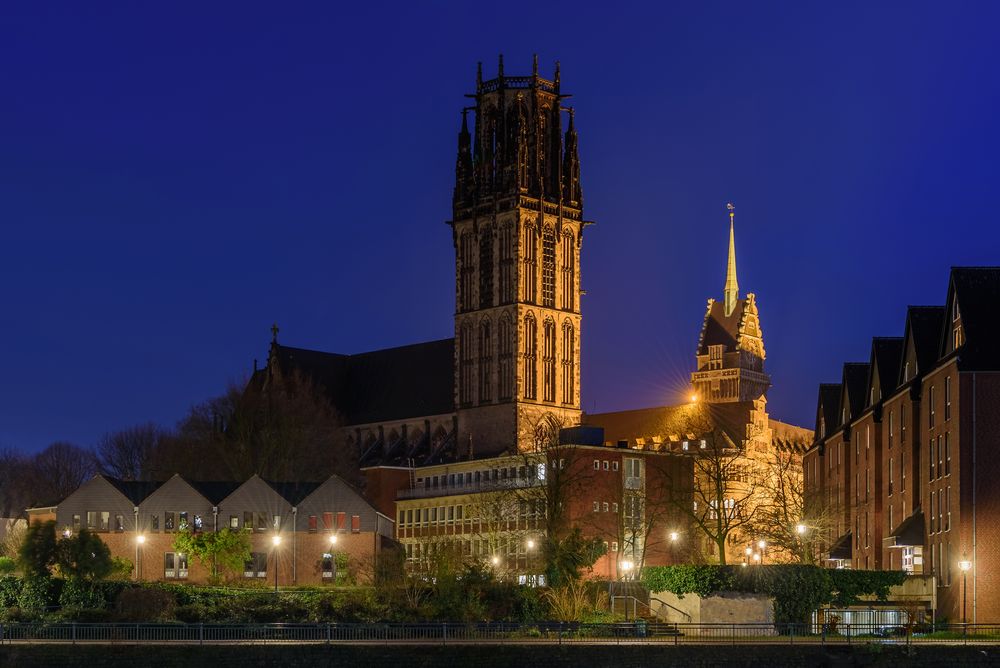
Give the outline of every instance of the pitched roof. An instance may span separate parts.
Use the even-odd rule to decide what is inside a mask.
[[[922,374],[927,372],[937,361],[945,308],[941,306],[909,306],[908,311],[908,320],[917,357],[918,372]]]
[[[856,362],[848,362],[843,365],[843,383],[844,391],[848,398],[849,404],[848,419],[850,420],[857,416],[864,410],[866,389],[870,365],[866,362],[862,363]]]
[[[239,487],[242,483],[231,481],[197,481],[181,478],[214,505],[217,505]]]
[[[818,437],[820,430],[819,417],[822,416],[824,420],[826,435],[830,434],[832,430],[840,424],[840,404],[842,393],[842,384],[821,384],[818,399],[816,432]]]
[[[651,439],[655,436],[682,440],[702,435],[715,428],[721,428],[734,443],[740,443],[746,438],[746,426],[749,422],[754,402],[733,402],[714,404],[701,402],[694,404],[684,404],[597,414],[584,414],[581,425],[604,428],[606,442],[614,443],[621,440],[633,441],[638,438]]]
[[[268,485],[293,506],[298,505],[301,501],[312,493],[323,483],[311,482],[281,482],[265,481]]]
[[[951,286],[957,296],[965,340],[959,354],[962,367],[966,369],[985,370],[1000,370],[1000,347],[996,343],[1000,330],[1000,267],[953,267],[951,271]],[[950,339],[946,332],[940,338],[943,354],[943,344]],[[944,324],[951,324],[949,318]]]
[[[294,368],[307,375],[327,391],[331,402],[344,416],[348,424],[361,424],[423,416],[454,413],[454,338],[434,341],[352,355],[343,355],[273,344],[271,355],[284,372]]]
[[[105,475],[99,475],[121,492],[124,496],[137,505],[160,486],[163,482],[147,481],[139,481],[123,480]]]
[[[874,337],[872,345],[871,365],[868,385],[871,386],[876,372],[879,380],[881,396],[888,396],[897,386],[897,380],[902,357],[903,345],[903,337]]]
[[[712,345],[724,345],[726,351],[736,350],[739,341],[740,327],[746,303],[746,299],[739,299],[733,311],[728,317],[725,313],[725,304],[720,301],[711,300],[704,321],[697,354],[702,355],[708,354],[708,347]]]

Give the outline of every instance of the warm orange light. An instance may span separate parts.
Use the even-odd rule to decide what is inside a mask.
[[[692,393],[689,398],[691,403],[696,403],[698,400],[698,395],[694,393]]]

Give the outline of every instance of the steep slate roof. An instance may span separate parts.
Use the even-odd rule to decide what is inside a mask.
[[[268,485],[293,506],[297,505],[305,498],[317,489],[323,483],[309,482],[281,482],[265,481]]]
[[[277,363],[283,371],[298,370],[326,389],[332,403],[344,416],[348,424],[362,424],[424,416],[454,413],[454,338],[434,341],[352,355],[343,355],[273,344],[270,360]]]
[[[877,372],[882,397],[886,397],[896,389],[899,372],[903,351],[903,337],[874,337],[872,345],[871,365],[868,384],[870,388]]]
[[[101,474],[100,476],[121,492],[124,496],[137,505],[163,484],[162,482],[146,481],[126,481]]]
[[[727,317],[725,313],[725,302],[712,300],[705,317],[704,321],[697,355],[707,355],[709,345],[724,345],[726,351],[734,351],[737,347],[740,333],[739,329],[746,304],[746,299],[739,299],[732,313]]]
[[[1000,335],[1000,267],[952,267],[950,285],[957,297],[966,342],[959,351],[959,357],[962,368],[972,370],[1000,370],[1000,347],[996,344]],[[939,354],[943,354],[950,335],[951,318],[944,318],[940,338]]]
[[[815,427],[817,437],[819,437],[819,416],[822,415],[824,419],[826,429],[824,438],[832,433],[840,425],[840,404],[842,392],[842,384],[821,384],[819,394],[817,410],[817,423]]]
[[[850,420],[857,416],[864,410],[866,389],[869,371],[869,363],[848,362],[843,365],[843,381],[844,391],[848,398],[849,403],[848,410],[848,419]]]
[[[945,308],[941,306],[911,306],[908,310],[908,317],[917,357],[918,373],[923,374],[930,370],[934,365],[938,357]]]

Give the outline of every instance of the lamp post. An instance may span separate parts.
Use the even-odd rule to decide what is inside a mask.
[[[274,586],[276,595],[278,592],[278,548],[281,542],[281,537],[278,535],[274,535],[272,539],[274,558],[274,566],[275,582]]]
[[[967,579],[967,574],[972,566],[972,562],[968,560],[963,560],[959,562],[959,567],[963,575],[963,586],[962,609],[962,621],[964,625],[967,621],[966,614]]]
[[[761,539],[757,543],[760,553],[760,562],[763,563],[763,559],[765,554],[767,544],[765,540]]]
[[[531,538],[528,538],[525,544],[526,548],[525,567],[527,572],[525,582],[533,586],[537,584],[531,566],[531,557],[536,545],[535,540]]]
[[[142,574],[141,568],[142,556],[142,548],[146,540],[145,534],[138,534],[136,537],[136,580],[141,580]]]

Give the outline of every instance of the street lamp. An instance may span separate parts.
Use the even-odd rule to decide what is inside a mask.
[[[807,528],[805,524],[800,523],[796,525],[795,529],[797,533],[801,536],[805,534],[807,530]]]
[[[329,542],[331,546],[335,545],[337,543],[337,539],[338,539],[336,534],[331,534],[329,538]]]
[[[136,580],[140,580],[142,576],[141,573],[142,547],[146,541],[146,538],[144,534],[138,534],[136,537],[136,562],[135,566],[136,576]]]
[[[275,594],[279,593],[278,592],[278,548],[281,542],[281,537],[278,535],[274,535],[272,539],[274,558],[275,587]]]
[[[673,531],[669,533],[669,538],[672,543],[677,541],[679,537],[679,534],[675,531]]]
[[[961,560],[958,565],[963,575],[963,587],[962,610],[962,620],[963,624],[967,622],[966,613],[967,578],[967,573],[972,567],[972,562],[968,560]]]
[[[765,553],[766,547],[767,545],[765,540],[760,539],[757,544],[760,551],[759,560],[763,564],[763,556]]]

